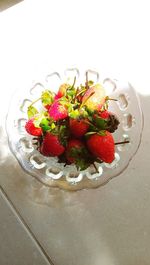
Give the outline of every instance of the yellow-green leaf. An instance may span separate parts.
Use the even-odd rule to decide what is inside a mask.
[[[37,114],[38,114],[38,112],[36,108],[34,106],[30,105],[28,108],[27,112],[28,116],[29,119],[33,117]]]
[[[51,91],[47,90],[46,90],[42,92],[41,99],[43,105],[51,105],[53,101],[53,95]]]

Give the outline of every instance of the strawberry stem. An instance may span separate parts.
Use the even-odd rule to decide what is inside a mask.
[[[30,104],[29,107],[33,105],[40,100],[41,100],[41,97],[37,99]]]
[[[86,80],[85,85],[87,91],[89,87],[88,82],[88,70],[86,73]]]
[[[81,94],[86,91],[86,87],[85,89],[83,89],[80,91],[79,92],[77,91],[78,92],[76,96],[77,97]]]
[[[90,125],[96,130],[97,130],[97,129],[94,124],[93,122],[92,124],[92,122],[88,120],[84,120],[85,123]],[[97,132],[95,131],[96,132],[92,132],[93,134]],[[87,132],[86,134],[88,134]]]
[[[91,164],[94,166],[96,173],[100,173],[99,172],[94,162]]]
[[[79,89],[78,87],[77,87],[74,98],[74,104],[75,102],[75,101],[78,95]]]
[[[71,89],[73,89],[76,82],[76,77],[75,75],[73,83],[71,87]]]
[[[90,97],[96,92],[94,90],[82,103],[79,108],[80,109],[84,106],[82,105],[86,105],[85,104]]]
[[[117,101],[119,100],[113,98],[109,98],[106,100]]]
[[[123,141],[115,143],[115,145],[119,145],[129,143],[131,142],[128,140],[125,141]]]

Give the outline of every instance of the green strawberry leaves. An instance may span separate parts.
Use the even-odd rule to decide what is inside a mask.
[[[88,82],[88,86],[90,86],[94,85],[94,81],[90,80]]]
[[[70,117],[74,119],[75,119],[79,118],[80,114],[79,110],[77,109],[73,110],[69,113],[69,115]]]
[[[75,89],[71,89],[69,90],[68,88],[67,93],[67,95],[71,97],[72,98],[75,94]]]
[[[39,113],[37,109],[37,108],[34,107],[33,104],[40,100],[41,100],[41,101],[44,106],[47,105],[51,105],[54,99],[53,96],[52,92],[48,90],[44,90],[46,91],[43,91],[41,97],[36,100],[33,102],[32,103],[28,108],[27,113],[29,119],[37,115],[38,113],[39,115]],[[41,117],[41,114],[40,115]]]
[[[107,125],[107,120],[103,119],[104,118],[98,117],[96,114],[95,116],[95,120],[94,118],[95,124],[99,129],[104,130],[106,129]]]
[[[77,148],[73,147],[70,151],[70,157],[73,157],[75,159],[75,163],[77,167],[77,169],[84,170],[90,166],[90,165],[94,163],[95,159],[88,151],[85,147]]]
[[[106,131],[104,130],[102,130],[97,133],[101,136],[106,136]]]
[[[77,169],[84,170],[89,167],[91,163],[87,161],[85,160],[87,159],[80,159],[76,160],[76,163]]]
[[[38,128],[39,127],[41,127],[43,131],[43,132],[50,131],[51,129],[50,123],[50,119],[46,116],[45,117],[45,112],[42,112],[42,113],[35,116],[34,119],[34,126]]]
[[[50,127],[50,123],[48,119],[44,118],[43,118],[40,123],[40,127],[42,128],[44,132],[52,130],[51,129],[52,125],[52,123]],[[53,129],[54,129],[54,128],[53,127]]]
[[[32,105],[31,104],[28,108],[27,113],[29,119],[33,117],[37,114],[38,114],[38,110]]]
[[[54,97],[51,91],[47,90],[46,90],[42,92],[41,99],[42,103],[44,106],[47,105],[51,105],[54,100]]]
[[[69,131],[66,125],[60,125],[58,135],[59,135],[59,139],[62,145],[65,146],[67,145],[67,143],[69,136]]]

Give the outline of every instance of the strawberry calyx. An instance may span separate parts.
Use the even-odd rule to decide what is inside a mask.
[[[84,143],[79,140],[73,138],[69,140],[66,150],[66,155],[67,163],[71,164],[74,163],[76,164],[77,168],[77,169],[84,170],[91,165],[94,161],[93,157],[88,151],[84,144]]]
[[[54,95],[50,90],[46,90],[42,92],[41,97],[41,101],[43,105],[43,106],[47,108],[47,106],[51,106],[51,105],[54,101]]]

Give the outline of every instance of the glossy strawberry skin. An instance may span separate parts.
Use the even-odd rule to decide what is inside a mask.
[[[106,110],[102,111],[97,112],[99,113],[93,115],[93,117],[95,120],[98,116],[99,117],[103,119],[108,120],[110,116],[111,113]]]
[[[64,96],[66,92],[66,91],[69,86],[69,85],[65,83],[63,84],[59,87],[58,93],[55,95],[55,100],[56,100]]]
[[[106,134],[107,135],[103,136],[96,134],[91,135],[87,141],[87,146],[89,150],[94,156],[98,158],[104,162],[108,163],[112,163],[115,157],[115,149],[114,140],[112,136],[112,134],[107,131],[106,130]]]
[[[80,140],[76,139],[70,139],[67,146],[66,151],[66,157],[68,162],[71,163],[75,163],[75,158],[73,157],[71,157],[70,153],[73,148],[80,149],[78,148],[83,148],[84,146],[84,145]]]
[[[42,134],[42,128],[39,127],[35,127],[34,122],[34,118],[29,119],[26,123],[25,128],[27,132],[31,135],[36,136],[41,136]]]
[[[53,118],[54,121],[58,121],[59,120],[64,119],[68,116],[68,112],[66,108],[62,104],[61,105],[59,101],[55,101],[50,107],[48,111],[51,118]]]
[[[69,125],[71,133],[71,134],[77,138],[80,138],[85,135],[85,134],[88,130],[89,126],[84,120],[70,119],[69,121]]]
[[[86,101],[85,104],[89,109],[94,110],[100,110],[103,105],[105,101],[105,89],[99,84],[97,84],[93,86],[88,89],[85,93],[82,99],[82,102]]]
[[[65,150],[64,146],[61,144],[59,140],[57,135],[54,135],[49,132],[47,132],[44,137],[43,141],[40,148],[40,152],[45,156],[58,156],[62,154]]]
[[[56,94],[54,99],[56,100],[60,99],[63,95],[62,93],[58,91],[58,93]]]

